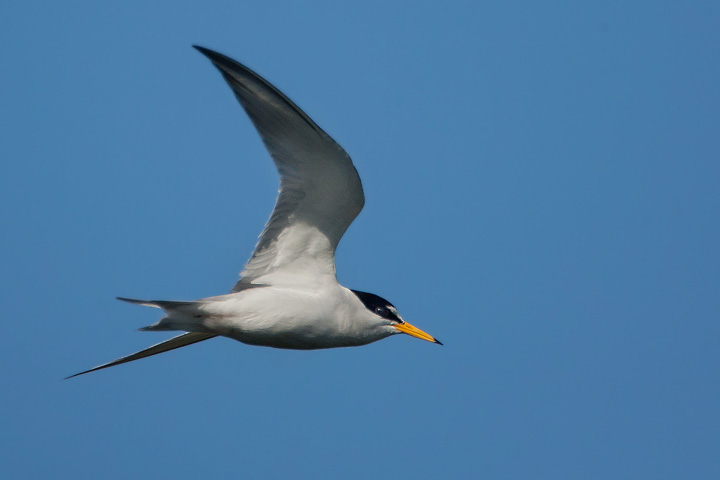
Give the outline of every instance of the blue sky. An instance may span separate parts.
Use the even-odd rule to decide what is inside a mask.
[[[720,8],[717,2],[178,2],[9,2],[1,3],[0,171],[3,326],[0,374],[4,388],[0,425],[0,469],[6,478],[415,478],[559,479],[720,478],[719,356],[720,208]],[[259,138],[217,71],[190,44],[200,44],[237,58],[276,84],[350,153],[364,182],[367,206],[341,243],[337,258],[339,280],[348,287],[378,293],[393,302],[407,320],[443,340],[444,348],[402,335],[363,348],[302,352],[256,348],[222,338],[66,382],[63,377],[161,341],[169,335],[135,330],[158,319],[157,311],[117,302],[115,296],[192,299],[229,291],[273,206],[278,177]]]

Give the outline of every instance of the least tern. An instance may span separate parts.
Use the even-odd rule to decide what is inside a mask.
[[[139,300],[117,297],[123,301],[162,309],[165,314],[157,323],[141,329],[147,331],[183,331],[187,332],[141,351],[79,373],[68,378],[143,358],[220,336],[224,336],[251,345],[304,350],[365,345],[390,336],[401,333],[439,344],[435,338],[404,321],[391,303],[379,296],[342,287],[337,281],[334,258],[336,248],[342,236],[364,206],[364,196],[361,181],[349,155],[306,114],[279,90],[253,71],[226,56],[202,47],[193,46],[211,61],[220,72],[254,125],[274,161],[280,177],[280,188],[276,204],[253,252],[231,293],[192,301]]]

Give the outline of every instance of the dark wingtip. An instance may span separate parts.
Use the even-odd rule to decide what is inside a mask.
[[[210,49],[197,45],[193,45],[193,47],[205,56],[225,75],[231,70],[238,67],[242,69],[248,70],[248,69],[231,58]]]
[[[80,372],[78,373],[64,378],[64,380],[70,379],[78,376],[97,371],[98,370],[104,369],[115,365],[115,362],[111,362],[111,363],[98,366],[85,371]]]
[[[84,371],[64,378],[63,380],[67,380],[84,374],[87,373],[88,373],[93,370],[87,370],[89,371]]]
[[[193,49],[194,48],[204,55],[210,59],[214,61],[215,60],[223,58],[224,56],[220,54],[219,53],[209,49],[198,45],[192,45]]]

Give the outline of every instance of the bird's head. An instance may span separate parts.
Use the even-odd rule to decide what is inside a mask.
[[[351,290],[357,296],[367,309],[377,317],[381,328],[387,332],[388,336],[393,334],[404,333],[414,337],[442,345],[443,344],[432,336],[408,323],[403,320],[394,306],[388,301],[379,296],[369,293]]]

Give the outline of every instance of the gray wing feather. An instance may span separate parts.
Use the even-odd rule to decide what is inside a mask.
[[[136,360],[144,358],[175,349],[196,343],[215,337],[217,335],[204,333],[189,332],[175,337],[171,339],[152,346],[146,349],[85,371],[66,377],[67,379],[106,368]]]
[[[241,279],[234,291],[249,283],[276,272],[293,273],[303,271],[318,277],[324,274],[334,276],[334,252],[340,239],[365,204],[360,178],[347,153],[297,106],[274,86],[246,67],[228,57],[202,47],[194,47],[207,56],[220,71],[251,120],[274,161],[280,176],[280,192],[274,209],[251,258],[241,274]]]

